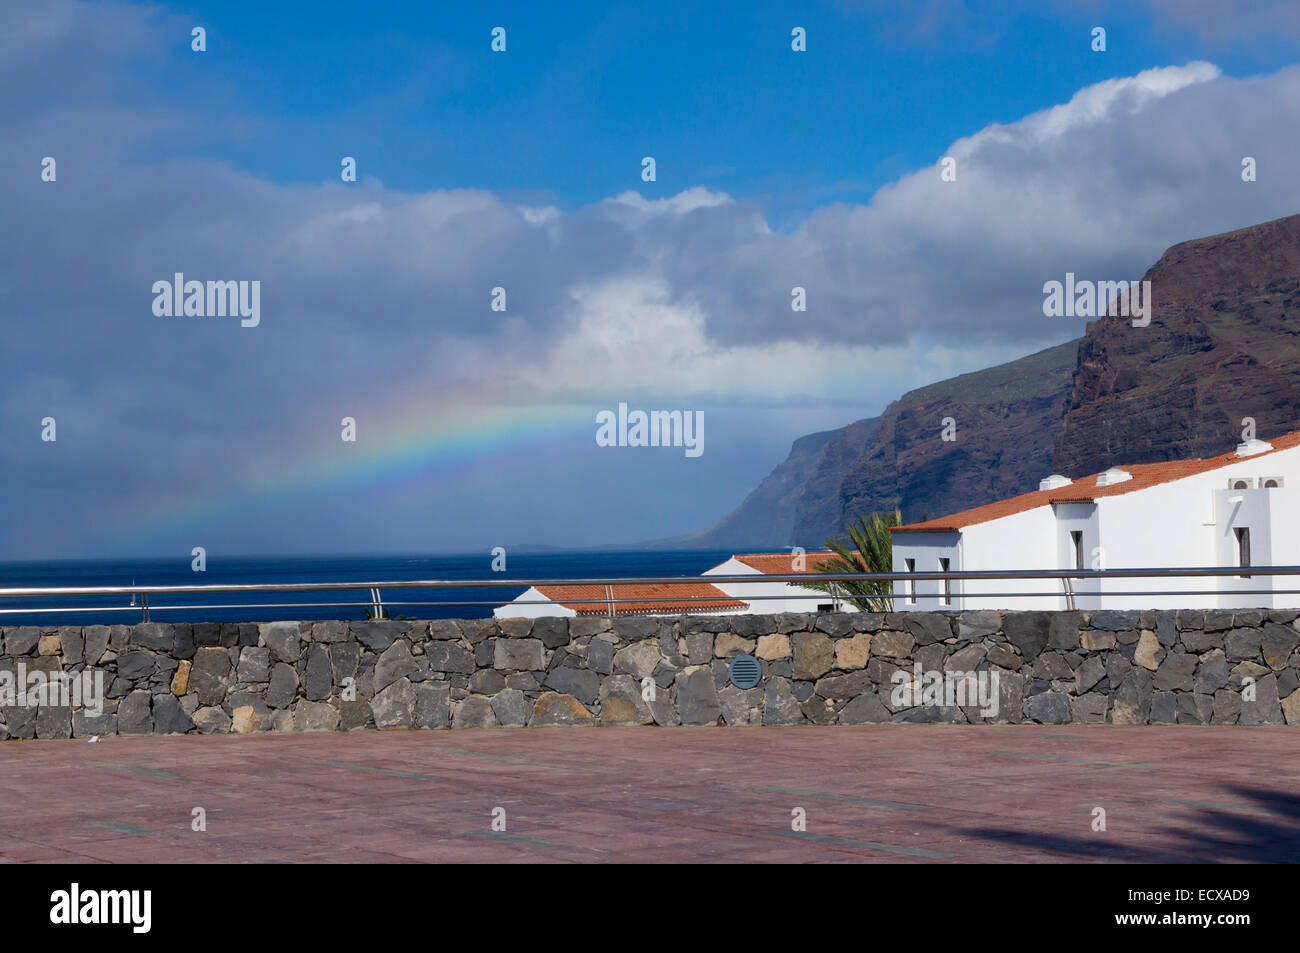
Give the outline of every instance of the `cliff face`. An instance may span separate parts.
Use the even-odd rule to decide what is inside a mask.
[[[1124,318],[1105,318],[1090,324],[1079,350],[1079,360],[1055,444],[1054,469],[1072,477],[1099,471],[1113,464],[1150,462],[1220,454],[1239,441],[1244,417],[1253,417],[1260,437],[1294,429],[1300,421],[1300,215],[1171,247],[1144,276],[1151,281],[1152,309],[1150,326],[1136,329]]]
[[[886,409],[878,436],[845,474],[839,493],[839,510],[833,523],[823,521],[800,526],[808,535],[834,536],[858,514],[900,507],[905,521],[919,519],[925,512],[935,516],[984,503],[1034,487],[1050,471],[1055,435],[1076,358],[1077,342],[1069,342],[1003,365],[959,377],[910,392]],[[956,428],[953,441],[942,439],[944,418],[953,418]]]
[[[778,548],[792,538],[798,497],[803,487],[811,478],[827,442],[844,431],[826,431],[798,438],[792,446],[789,456],[769,474],[757,488],[749,494],[739,507],[721,520],[701,532],[661,542],[657,545],[685,548],[734,549]]]
[[[1127,317],[1102,318],[1089,324],[1084,338],[1009,363],[911,391],[874,418],[796,441],[790,457],[738,509],[707,531],[670,542],[682,545],[775,549],[794,544],[818,548],[862,513],[901,507],[905,521],[945,514],[1031,490],[1051,471],[1077,478],[1119,464],[1217,455],[1240,441],[1243,417],[1252,417],[1261,438],[1300,427],[1300,219],[1299,215],[1171,247],[1144,277],[1151,282],[1151,324],[1136,329]],[[956,441],[941,440],[944,417],[956,420]]]
[[[920,388],[889,405],[881,417],[860,420],[840,430],[816,434],[796,441],[789,457],[732,514],[700,533],[663,542],[680,547],[774,549],[796,544],[819,549],[860,513],[901,507],[906,519],[990,501],[1048,475],[1054,436],[1075,361],[1075,341],[1006,364]],[[943,417],[956,420],[956,441],[942,440]]]

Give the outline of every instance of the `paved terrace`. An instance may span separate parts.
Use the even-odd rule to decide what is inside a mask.
[[[1000,726],[886,725],[853,727],[515,729],[224,736],[126,737],[0,743],[0,859],[13,862],[770,862],[922,862],[1278,861],[1300,859],[1300,734],[1290,727],[1178,726]],[[807,833],[791,831],[791,810],[807,811]],[[491,811],[506,810],[507,832],[490,831]],[[191,831],[191,811],[206,809],[207,832]],[[1107,831],[1091,830],[1095,806],[1106,809]]]

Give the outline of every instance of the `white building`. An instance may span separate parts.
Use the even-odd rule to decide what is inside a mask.
[[[717,584],[730,595],[747,602],[748,608],[742,611],[755,614],[770,614],[788,612],[838,611],[857,611],[851,606],[828,595],[790,583],[763,579],[767,575],[787,575],[797,573],[813,573],[822,561],[835,557],[833,552],[795,553],[770,553],[739,554],[704,572],[703,576],[724,576],[753,575],[755,582]]]
[[[1219,457],[1117,467],[1073,481],[1055,474],[1041,481],[1039,490],[944,517],[893,529],[893,569],[895,573],[1048,569],[1125,569],[1272,566],[1300,565],[1300,434],[1299,430],[1268,442],[1254,439]],[[1034,580],[903,581],[895,584],[894,610],[960,608],[1038,609],[1295,607],[1300,596],[1246,594],[1243,590],[1300,589],[1300,577],[1244,574],[1218,577],[1121,578],[1071,581],[1069,594],[1060,579]],[[1175,593],[1167,596],[1126,596],[1121,593],[1147,590]]]
[[[599,616],[706,614],[768,614],[784,612],[830,611],[834,604],[838,611],[853,611],[852,607],[834,602],[830,596],[788,583],[763,580],[764,575],[813,572],[822,560],[833,557],[832,553],[791,554],[787,553],[738,554],[705,572],[704,576],[754,575],[755,582],[710,584],[702,582],[659,584],[622,584],[606,586],[560,585],[528,588],[512,602],[494,609],[494,617]]]

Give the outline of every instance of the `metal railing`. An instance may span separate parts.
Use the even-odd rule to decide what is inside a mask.
[[[554,605],[555,599],[510,600],[507,596],[481,600],[447,599],[384,602],[383,590],[444,589],[486,589],[511,590],[552,587],[601,586],[604,595],[590,599],[563,598],[564,605],[606,605],[610,614],[633,615],[637,610],[618,610],[616,606],[687,603],[707,611],[711,603],[756,602],[797,599],[847,601],[853,594],[818,591],[711,596],[667,594],[643,598],[619,597],[616,586],[707,584],[718,586],[785,582],[801,587],[814,580],[821,583],[1031,580],[1058,580],[1062,591],[988,592],[953,590],[952,599],[1039,598],[1063,594],[1072,609],[1078,596],[1131,597],[1229,595],[1300,595],[1300,589],[1248,588],[1077,591],[1075,581],[1155,578],[1228,577],[1257,580],[1278,576],[1300,576],[1300,566],[1257,566],[1245,567],[1151,568],[1092,570],[1020,570],[868,573],[811,573],[557,579],[445,579],[153,586],[22,587],[0,588],[0,616],[19,614],[141,612],[142,621],[149,621],[153,612],[250,609],[365,608],[368,603],[327,601],[254,603],[227,601],[162,605],[150,601],[150,596],[210,595],[250,593],[368,591],[373,618],[382,618],[387,607],[449,606]],[[71,605],[11,607],[5,601],[62,599],[81,596],[132,597],[132,604],[84,606]],[[917,598],[942,604],[942,592],[917,594]],[[893,592],[896,609],[910,604],[905,593]],[[665,614],[670,610],[645,610]]]

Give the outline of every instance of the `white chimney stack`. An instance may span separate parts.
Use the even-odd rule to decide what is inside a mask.
[[[1272,445],[1265,441],[1256,438],[1252,438],[1238,445],[1235,452],[1237,457],[1247,457],[1274,450]]]

